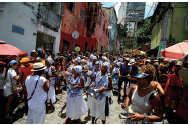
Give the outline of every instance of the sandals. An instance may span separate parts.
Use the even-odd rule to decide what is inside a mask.
[[[55,106],[54,108],[48,111],[48,114],[52,113],[55,109]]]

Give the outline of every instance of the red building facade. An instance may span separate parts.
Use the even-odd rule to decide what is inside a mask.
[[[97,36],[97,51],[102,52],[102,51],[106,51],[108,47],[109,43],[109,39],[110,29],[109,31],[108,26],[110,26],[110,24],[108,20],[107,14],[106,13],[101,6],[99,9],[99,17],[98,22],[96,26]]]
[[[105,44],[105,49],[108,45],[109,39],[109,35],[105,36],[103,35],[105,34],[103,31],[103,25],[106,29],[109,24],[106,23],[109,21],[105,21],[107,16],[102,10],[101,7],[101,3],[99,2],[65,2],[64,7],[64,11],[63,15],[62,20],[61,34],[59,50],[62,54],[64,50],[69,50],[69,52],[70,52],[75,49],[76,45],[80,47],[80,51],[85,51],[83,50],[89,51],[100,50],[101,46]],[[79,33],[79,37],[75,40],[72,36],[72,34],[75,30]],[[99,19],[102,19],[101,20],[101,25],[99,24]],[[99,18],[99,17],[101,13],[101,16],[105,15],[103,16],[105,17]],[[102,22],[106,22],[105,24]]]

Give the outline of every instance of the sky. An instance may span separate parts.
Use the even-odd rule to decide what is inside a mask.
[[[156,2],[146,2],[145,14],[144,18],[146,18],[153,15],[154,11],[154,9]],[[101,6],[105,7],[109,7],[114,6],[117,16],[118,18],[118,11],[120,7],[121,3],[122,2],[100,2],[104,5]],[[151,8],[152,6],[152,10]]]

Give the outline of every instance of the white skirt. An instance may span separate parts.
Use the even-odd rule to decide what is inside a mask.
[[[91,109],[92,101],[93,96],[92,98],[89,94],[88,97],[87,106],[89,110]]]
[[[89,86],[89,85],[91,81],[90,77],[87,77],[87,82],[86,80],[85,84],[86,82],[85,87]]]
[[[4,87],[3,94],[6,98],[7,97],[12,94],[11,89],[11,87],[10,87],[5,84]]]
[[[50,86],[48,93],[48,97],[47,102],[50,103],[50,98],[52,103],[54,103],[56,100],[55,95],[55,91],[54,87]]]
[[[68,97],[68,96],[66,97],[67,101],[66,106],[66,116],[72,119],[78,119],[85,114],[88,110],[87,106],[84,100],[82,94],[81,96],[73,97]]]
[[[106,97],[102,98],[102,100],[98,100],[94,98],[92,98],[92,102],[91,106],[90,113],[92,117],[96,117],[100,119],[101,120],[105,120],[106,116],[105,115],[105,111]],[[109,107],[109,112],[109,113],[107,117],[109,117],[111,113],[110,112],[111,112]]]

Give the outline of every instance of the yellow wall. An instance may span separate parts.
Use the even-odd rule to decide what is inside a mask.
[[[169,31],[168,36],[169,39],[171,33],[172,37],[172,41],[170,42],[178,43],[176,42],[181,42],[185,40],[188,40],[188,30],[187,32],[186,27],[187,15],[186,15],[188,12],[188,3],[186,2],[174,2],[174,5],[173,14],[171,14],[170,23]]]
[[[151,44],[150,49],[153,49],[157,47],[158,45],[159,47],[160,41],[161,36],[160,38],[161,32],[161,26],[162,22],[158,23],[157,23],[152,30],[151,39]]]

